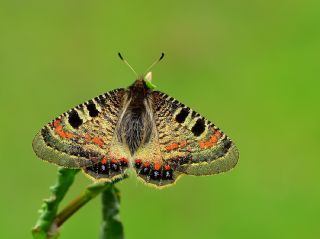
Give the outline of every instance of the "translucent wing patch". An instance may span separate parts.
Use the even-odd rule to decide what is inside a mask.
[[[128,165],[126,164],[128,156],[125,149],[119,145],[116,147],[113,146],[114,143],[113,136],[124,101],[126,91],[123,89],[117,89],[94,98],[76,107],[61,115],[51,122],[42,128],[33,141],[33,148],[38,157],[49,162],[65,167],[74,168],[83,168],[86,173],[93,178],[97,179],[102,178],[111,178],[124,173]]]

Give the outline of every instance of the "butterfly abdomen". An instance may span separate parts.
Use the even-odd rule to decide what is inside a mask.
[[[150,91],[142,80],[138,80],[129,88],[128,95],[128,100],[129,104],[124,113],[119,126],[117,134],[121,142],[127,144],[132,156],[135,153],[142,143],[148,143],[151,135],[152,122],[150,116],[147,111],[147,106],[146,102],[148,98]]]

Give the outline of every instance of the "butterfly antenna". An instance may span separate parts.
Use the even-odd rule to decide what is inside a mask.
[[[120,52],[119,51],[118,55],[121,60],[130,68],[135,75],[137,78],[138,76],[138,75],[131,65],[123,58]]]
[[[145,74],[149,71],[158,63],[164,58],[164,53],[161,53],[161,54],[160,58],[153,62],[149,68],[148,66],[148,68],[145,73]]]

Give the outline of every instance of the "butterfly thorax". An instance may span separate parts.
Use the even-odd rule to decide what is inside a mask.
[[[126,143],[132,156],[136,152],[140,145],[147,143],[150,139],[152,128],[152,122],[150,117],[149,96],[151,91],[146,85],[145,80],[137,79],[133,85],[129,87],[128,92],[127,99],[125,105],[128,106],[124,109],[123,116],[119,124],[118,133],[118,137],[122,143]]]

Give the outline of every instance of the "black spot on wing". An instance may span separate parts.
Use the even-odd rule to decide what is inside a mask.
[[[199,136],[204,132],[205,128],[205,123],[204,119],[198,119],[195,124],[192,128],[191,130],[192,132],[195,136]]]
[[[79,116],[79,115],[76,110],[71,110],[69,114],[69,116],[68,120],[70,124],[73,128],[78,128],[83,122],[83,121]]]
[[[92,117],[94,117],[98,116],[99,112],[96,107],[96,106],[92,100],[89,100],[87,105],[86,106],[89,112],[89,115]]]
[[[144,175],[149,175],[151,170],[149,165],[147,166],[143,166],[141,170],[140,169],[139,174]]]
[[[169,170],[164,170],[162,175],[162,179],[167,180],[172,180],[173,178],[173,170],[171,169],[167,169]]]
[[[183,123],[189,114],[190,110],[191,109],[186,108],[182,108],[182,110],[177,114],[175,118],[178,123]]]
[[[150,174],[150,178],[154,180],[160,180],[162,176],[161,177],[161,172],[158,170],[152,170]]]
[[[94,174],[92,175],[96,174],[105,175],[109,175],[110,173],[110,169],[108,164],[103,164],[100,162],[96,164],[92,163],[94,164],[90,166],[85,168],[86,171],[90,173],[90,172]]]

